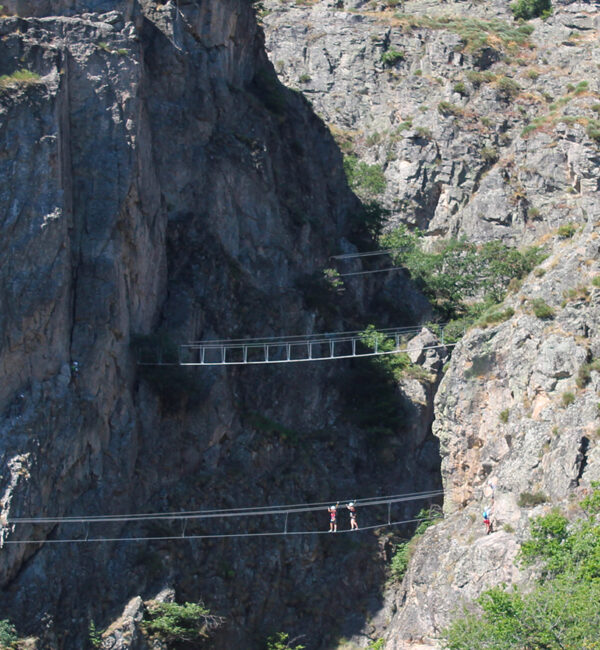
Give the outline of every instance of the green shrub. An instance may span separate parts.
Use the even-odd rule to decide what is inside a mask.
[[[0,91],[11,88],[24,87],[38,83],[40,79],[40,75],[25,69],[20,69],[9,75],[4,75],[0,76]]]
[[[403,131],[408,130],[412,128],[412,119],[407,119],[400,123],[394,133],[398,135],[402,133]]]
[[[586,132],[589,138],[595,142],[600,144],[600,120],[589,120],[586,128]]]
[[[521,545],[521,561],[539,568],[539,580],[530,582],[525,589],[515,587],[508,589],[497,587],[484,593],[477,601],[477,610],[470,608],[442,634],[446,648],[454,650],[483,650],[487,648],[546,650],[596,650],[598,646],[598,604],[600,598],[600,525],[593,515],[600,510],[600,495],[597,484],[592,484],[593,492],[579,503],[586,514],[571,524],[557,509],[542,517],[537,517],[531,524],[531,537]]]
[[[368,135],[365,142],[368,147],[372,147],[376,145],[381,142],[382,137],[380,133],[379,132],[375,132],[373,133]]]
[[[288,442],[293,444],[297,444],[300,438],[299,433],[257,412],[249,412],[247,416],[247,422],[256,430],[275,437],[284,442]]]
[[[507,423],[508,421],[510,412],[508,408],[505,408],[500,412],[499,417],[500,421],[503,423]]]
[[[415,545],[418,538],[423,535],[425,531],[439,521],[443,516],[439,509],[434,507],[429,509],[421,509],[416,518],[421,520],[415,531],[411,540],[401,542],[396,546],[396,550],[391,562],[391,575],[394,580],[399,581],[403,579],[411,557],[414,551]]]
[[[266,650],[303,650],[306,646],[298,644],[293,645],[297,639],[289,639],[289,635],[283,631],[271,636],[267,639]]]
[[[527,71],[526,76],[531,80],[536,80],[539,78],[540,74],[537,70],[532,69]]]
[[[454,319],[468,316],[470,324],[479,318],[486,310],[503,299],[510,282],[527,274],[544,258],[539,248],[532,248],[522,252],[508,247],[500,242],[489,242],[480,246],[461,240],[447,240],[438,244],[434,250],[425,250],[421,243],[421,232],[410,232],[406,227],[402,226],[385,234],[381,239],[382,247],[394,249],[392,256],[395,264],[404,266],[410,273],[411,277],[445,318]],[[498,319],[511,317],[510,311],[498,312]],[[483,299],[475,308],[472,304],[472,299],[477,297]],[[462,323],[461,330],[466,326]]]
[[[307,83],[311,81],[311,75],[307,73],[305,73],[301,75],[298,80],[301,83]]]
[[[447,101],[441,101],[438,105],[437,109],[440,114],[444,116],[460,116],[463,112],[462,108],[458,106]]]
[[[519,19],[528,20],[537,17],[548,17],[552,12],[551,0],[518,0],[511,4],[510,7],[515,19]]]
[[[170,644],[188,642],[198,642],[209,637],[210,633],[219,627],[224,622],[222,618],[210,614],[209,610],[200,603],[186,603],[181,605],[176,603],[151,602],[148,607],[140,626],[149,636]]]
[[[466,75],[468,80],[476,87],[480,86],[483,83],[489,83],[493,82],[496,78],[496,76],[493,72],[489,71],[469,70]]]
[[[345,289],[344,283],[338,270],[333,268],[326,268],[323,272],[324,279],[329,288],[334,292],[338,294],[344,293]]]
[[[499,98],[506,101],[511,100],[519,93],[520,87],[518,83],[509,77],[503,76],[498,79],[496,83],[497,87],[497,94]]]
[[[391,66],[400,61],[404,60],[405,56],[404,52],[396,50],[392,48],[382,53],[381,58],[382,63],[386,66]]]
[[[534,507],[542,504],[548,502],[548,497],[544,493],[540,492],[531,493],[529,492],[524,492],[520,494],[518,501],[518,507]]]
[[[573,92],[577,95],[581,94],[585,92],[589,89],[589,82],[587,81],[580,81],[575,87]]]
[[[558,229],[557,233],[560,238],[572,238],[577,230],[577,225],[574,223],[569,223],[561,225]]]
[[[364,199],[372,198],[381,195],[385,190],[386,186],[386,182],[382,166],[377,164],[369,165],[363,161],[359,161],[357,157],[353,155],[344,156],[344,168],[349,186],[360,197]]]
[[[565,408],[574,403],[575,399],[575,395],[571,392],[570,391],[566,391],[562,394],[561,398],[561,402],[563,407]]]
[[[402,580],[405,574],[411,554],[410,542],[404,541],[397,545],[396,550],[392,559],[390,567],[392,578],[398,582]]]
[[[453,91],[461,95],[462,96],[466,96],[468,93],[467,89],[463,81],[454,84],[453,89]]]
[[[425,139],[431,140],[433,137],[432,132],[426,127],[418,126],[420,127],[416,127],[415,132],[416,136],[420,138]]]
[[[528,218],[532,219],[536,219],[540,214],[540,212],[538,208],[533,206],[528,209],[527,214]]]
[[[499,157],[497,149],[490,146],[486,146],[481,149],[481,156],[484,162],[488,164],[492,164],[496,162]]]
[[[488,311],[484,312],[476,321],[476,325],[484,327],[485,326],[498,323],[503,322],[511,318],[515,313],[513,307],[509,307],[504,310],[500,310],[492,308]]]
[[[377,640],[370,642],[368,646],[367,645],[367,650],[384,650],[385,646],[385,640],[382,638],[377,639]]]
[[[580,366],[576,380],[577,388],[583,388],[588,385],[591,379],[591,371],[600,372],[600,359],[597,359],[590,362],[586,362]]]
[[[595,287],[600,287],[600,275],[593,277],[592,280],[592,285]]]
[[[436,524],[440,520],[443,518],[442,512],[435,505],[430,508],[422,508],[419,512],[416,517],[420,522],[417,527],[413,536],[414,537],[423,535],[425,531]]]
[[[15,626],[7,619],[2,619],[4,620],[0,620],[0,648],[5,648],[9,649],[14,647],[14,645],[18,640]]]
[[[90,644],[93,648],[100,648],[102,643],[101,631],[97,629],[95,624],[93,620],[89,622],[88,632],[88,636]]]
[[[421,69],[417,69],[413,74],[415,75],[413,76],[422,76],[422,71]]]
[[[544,320],[550,319],[554,317],[554,310],[541,298],[537,298],[532,301],[532,308],[534,313],[537,318]]]

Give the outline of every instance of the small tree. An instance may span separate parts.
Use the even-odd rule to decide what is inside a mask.
[[[526,20],[540,16],[544,18],[548,17],[552,12],[551,0],[518,0],[510,5],[515,19],[519,19]]]
[[[2,619],[4,620],[0,620],[0,648],[5,648],[7,649],[12,648],[18,639],[15,626],[7,619]]]
[[[269,637],[267,641],[267,650],[304,650],[306,646],[298,644],[293,646],[300,636],[293,639],[289,639],[289,635],[283,631]]]
[[[144,620],[140,625],[149,636],[157,638],[167,643],[190,642],[197,642],[208,637],[210,633],[222,625],[224,618],[212,615],[208,609],[204,607],[202,603],[192,603],[188,602],[182,605],[170,602],[155,602],[149,604]]]

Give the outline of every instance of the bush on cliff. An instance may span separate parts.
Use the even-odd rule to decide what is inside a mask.
[[[598,650],[600,646],[598,635],[600,624],[600,523],[597,516],[600,511],[600,491],[596,483],[592,493],[579,503],[584,513],[573,525],[557,510],[534,520],[531,527],[531,538],[521,546],[521,559],[525,564],[540,566],[540,577],[534,588],[525,592],[515,586],[511,589],[496,587],[483,593],[474,606],[470,608],[443,633],[444,647],[450,650],[481,650],[488,648],[547,650]]]
[[[515,19],[519,19],[526,20],[540,16],[544,18],[548,17],[552,12],[551,0],[518,0],[510,5],[512,11]]]
[[[410,273],[411,277],[444,318],[454,319],[465,317],[472,321],[493,305],[501,302],[511,281],[516,278],[522,278],[544,259],[544,254],[537,246],[521,251],[511,248],[498,241],[488,242],[480,246],[463,240],[452,239],[441,242],[432,250],[424,250],[422,234],[418,231],[410,231],[403,225],[381,237],[382,247],[393,249],[392,256],[395,264],[404,266]]]
[[[153,638],[167,643],[171,646],[175,644],[193,644],[187,647],[197,648],[199,643],[208,638],[212,632],[218,628],[223,622],[222,618],[211,614],[209,610],[200,603],[191,603],[179,604],[172,602],[162,602],[152,601],[149,605],[140,626],[147,635]]]
[[[361,199],[372,199],[380,195],[385,191],[386,185],[385,177],[381,165],[375,164],[371,165],[359,160],[355,155],[349,155],[344,157],[344,168],[349,186]]]
[[[18,639],[15,627],[8,619],[0,620],[0,648],[6,648],[8,649],[13,648]]]

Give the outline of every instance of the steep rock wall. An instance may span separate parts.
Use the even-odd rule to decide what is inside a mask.
[[[520,544],[528,535],[530,519],[558,505],[569,512],[571,500],[600,478],[599,414],[597,404],[600,376],[590,365],[600,352],[599,290],[593,280],[600,277],[598,223],[588,223],[574,239],[554,238],[552,254],[524,284],[519,292],[505,301],[516,314],[500,326],[471,330],[454,352],[452,363],[436,395],[434,430],[441,443],[446,519],[427,532],[418,544],[403,584],[391,597],[378,619],[384,627],[387,616],[386,648],[402,648],[407,639],[435,638],[445,626],[485,589],[501,583],[526,584],[532,575],[516,561]],[[487,507],[492,509],[493,534],[486,536],[480,513]],[[535,314],[536,299],[551,307],[555,315],[540,318]],[[542,503],[533,507],[529,498],[535,494]]]
[[[362,363],[176,372],[139,370],[129,343],[157,331],[174,342],[200,338],[270,335],[412,322],[427,312],[427,304],[401,277],[350,284],[343,296],[330,295],[317,281],[332,254],[370,241],[355,219],[361,208],[346,186],[339,154],[328,133],[301,97],[280,87],[271,72],[249,3],[242,1],[109,3],[91,2],[7,4],[18,15],[1,19],[1,73],[8,77],[1,91],[2,191],[1,349],[2,540],[173,535],[172,525],[6,525],[7,518],[31,515],[70,515],[175,510],[323,500],[431,487],[438,483],[438,453],[430,432],[431,412],[394,388],[396,430],[384,443],[355,413],[367,407],[360,382],[373,371]],[[90,619],[106,625],[133,596],[151,597],[168,584],[182,600],[203,600],[229,621],[213,647],[261,647],[267,634],[284,629],[306,634],[313,647],[327,647],[341,634],[353,634],[380,605],[386,543],[371,536],[365,545],[339,547],[318,538],[271,541],[3,545],[0,566],[2,608],[23,633],[36,634],[43,648],[80,648],[85,642]],[[11,76],[22,67],[40,75],[23,81]],[[312,517],[296,524],[321,529],[322,518]],[[342,575],[343,591],[328,577]],[[236,524],[230,521],[221,532],[235,532]],[[414,513],[410,505],[396,515]]]
[[[500,239],[515,245],[532,242],[565,221],[586,222],[586,215],[597,217],[598,148],[586,127],[598,117],[592,107],[597,104],[600,90],[597,79],[599,17],[588,3],[554,2],[554,14],[545,21],[535,19],[524,26],[534,30],[528,37],[514,21],[508,3],[445,3],[411,0],[392,6],[385,2],[295,2],[266,1],[264,19],[268,53],[283,82],[304,92],[331,129],[343,150],[370,165],[377,165],[385,176],[386,188],[370,195],[391,211],[388,224],[410,223],[428,232],[431,237],[463,236],[478,242]]]

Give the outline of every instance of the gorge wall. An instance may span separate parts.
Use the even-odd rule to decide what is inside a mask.
[[[280,86],[268,61],[250,3],[245,0],[15,2],[7,2],[0,23],[0,128],[2,153],[0,299],[2,542],[0,607],[23,635],[37,636],[39,648],[81,648],[87,644],[90,620],[103,629],[136,597],[151,598],[168,586],[180,602],[200,600],[227,620],[211,648],[263,647],[269,633],[303,634],[309,647],[331,647],[339,637],[356,635],[381,606],[389,543],[386,536],[368,538],[364,544],[318,537],[201,542],[54,544],[54,540],[180,534],[177,524],[14,524],[7,521],[28,516],[64,516],[189,510],[307,502],[414,491],[439,486],[439,454],[431,430],[431,403],[417,381],[407,380],[405,389],[421,398],[414,402],[367,361],[240,369],[157,369],[137,367],[137,353],[200,338],[260,336],[415,323],[430,313],[426,302],[404,277],[367,276],[338,295],[322,283],[330,255],[374,245],[361,221],[362,207],[346,185],[340,154],[328,131],[301,96]],[[393,426],[383,435],[371,402],[382,389]],[[299,528],[324,529],[327,513],[295,522]],[[107,633],[103,647],[126,647],[135,641]],[[219,532],[234,532],[241,527],[229,520]],[[414,515],[413,505],[398,509],[398,517]]]
[[[436,638],[461,604],[497,582],[526,582],[530,574],[512,565],[532,515],[568,500],[600,476],[597,439],[599,375],[594,369],[581,381],[581,368],[599,356],[598,269],[598,12],[591,3],[556,3],[553,17],[516,26],[506,3],[337,1],[263,2],[264,36],[247,0],[61,0],[57,2],[6,0],[0,24],[1,250],[0,261],[0,438],[2,535],[0,608],[40,648],[84,648],[91,620],[102,629],[126,613],[104,636],[102,648],[146,647],[135,622],[143,602],[170,588],[179,602],[200,600],[226,620],[210,648],[264,648],[267,635],[284,630],[311,649],[364,647],[382,637],[388,650]],[[470,330],[456,348],[441,384],[404,377],[399,386],[366,361],[219,369],[139,368],[140,353],[169,355],[178,342],[219,337],[237,338],[416,324],[431,318],[430,307],[404,274],[376,274],[345,282],[343,294],[322,280],[334,254],[377,248],[364,220],[365,210],[346,184],[341,151],[383,174],[384,184],[355,179],[356,194],[389,210],[387,228],[403,222],[423,228],[432,247],[441,236],[545,245],[549,256],[504,302],[515,314],[499,325]],[[53,545],[52,540],[181,534],[175,523],[100,526],[9,524],[14,517],[174,511],[309,502],[421,491],[444,483],[446,518],[421,537],[402,584],[386,583],[393,539],[388,532],[359,538],[301,537],[283,539]],[[495,533],[485,537],[479,513],[493,498]],[[543,492],[548,502],[533,509],[518,505],[521,494]],[[230,521],[218,527],[191,526],[193,532],[236,532],[246,524]],[[323,529],[327,524],[326,513],[292,522],[300,528]],[[553,309],[544,319],[535,315],[536,298]],[[375,524],[384,513],[363,513],[362,525]],[[394,514],[410,518],[418,507],[410,503]],[[344,270],[366,268],[355,259]]]
[[[440,438],[446,517],[417,543],[403,583],[389,588],[384,607],[371,623],[371,638],[385,638],[385,648],[401,649],[424,640],[434,647],[442,629],[486,588],[503,583],[529,584],[532,573],[515,563],[521,542],[528,537],[530,519],[556,505],[574,513],[573,500],[598,479],[598,372],[589,369],[598,355],[598,266],[599,190],[598,82],[600,18],[596,4],[584,2],[554,2],[552,17],[515,23],[508,2],[344,1],[336,2],[265,2],[264,17],[267,49],[281,80],[303,92],[330,127],[343,152],[382,174],[385,183],[366,185],[357,179],[355,189],[366,200],[375,200],[389,210],[388,228],[404,222],[422,229],[432,248],[438,238],[463,237],[476,242],[499,240],[515,245],[532,244],[544,247],[549,257],[504,300],[505,323],[469,331],[454,352],[435,399],[434,434]],[[480,512],[493,505],[495,533],[485,536]],[[532,494],[545,502],[535,507],[526,504]]]

